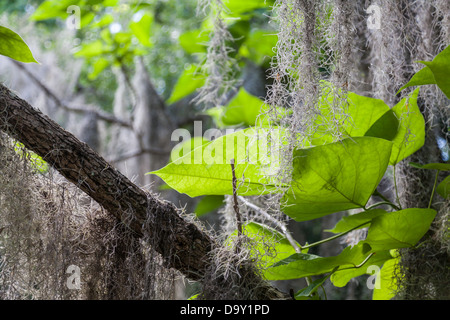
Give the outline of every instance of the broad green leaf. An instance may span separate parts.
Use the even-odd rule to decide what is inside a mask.
[[[196,148],[188,154],[170,163],[162,169],[149,173],[158,175],[170,186],[179,192],[194,197],[204,195],[233,195],[232,180],[231,159],[235,160],[235,171],[238,184],[238,195],[259,195],[279,191],[279,186],[275,185],[271,176],[277,173],[279,169],[280,153],[279,143],[283,130],[271,130],[269,135],[269,130],[250,128],[245,130],[241,130],[218,138],[211,142]]]
[[[364,242],[369,244],[373,251],[382,251],[392,249],[410,247],[414,246],[424,235],[428,230],[436,214],[436,211],[432,209],[426,209],[413,208],[409,209],[405,209],[400,211],[390,212],[374,218],[369,229],[367,237]]]
[[[199,88],[203,86],[205,82],[205,78],[201,75],[196,72],[198,68],[194,65],[191,65],[189,68],[185,69],[181,75],[178,79],[176,83],[169,99],[168,100],[169,103],[173,103],[195,92]]]
[[[254,222],[250,222],[243,225],[242,228],[243,234],[252,240],[250,244],[250,256],[259,262],[259,266],[264,274],[265,270],[274,264],[295,254],[295,250],[285,236],[276,230],[267,226]],[[226,239],[228,244],[231,244],[237,236],[237,230]]]
[[[29,48],[22,38],[15,32],[5,27],[0,26],[0,54],[11,58],[18,61],[27,63],[30,62],[38,63],[33,56]]]
[[[365,228],[369,227],[371,222],[373,218],[377,217],[386,213],[386,211],[381,209],[374,209],[372,210],[366,211],[359,213],[345,216],[336,224],[334,228],[329,230],[324,230],[327,232],[336,233],[336,234],[340,233],[347,232],[359,226],[361,228]]]
[[[361,243],[353,247],[346,247],[339,255],[330,257],[322,257],[310,254],[300,253],[293,254],[287,258],[280,261],[269,267],[265,273],[265,277],[269,280],[288,280],[323,274],[333,271],[337,266],[339,269],[346,268],[355,268],[357,267],[368,258],[365,265],[370,265],[372,260],[375,255],[369,257],[369,255]]]
[[[170,161],[173,162],[180,158],[181,158],[186,155],[193,151],[195,148],[200,147],[205,144],[208,144],[210,141],[203,137],[194,137],[186,141],[184,141],[178,144],[172,149],[170,157]]]
[[[131,22],[129,26],[133,34],[134,34],[141,44],[147,47],[151,47],[152,45],[151,40],[150,42],[151,31],[150,33],[152,22],[153,22],[153,18],[152,16],[148,14],[144,14],[139,21],[135,22]]]
[[[389,115],[383,122],[379,123],[373,128],[371,127],[390,110],[389,106],[381,100],[363,96],[350,92],[346,94],[336,88],[330,83],[322,80],[321,95],[318,102],[318,109],[319,113],[314,121],[314,125],[309,129],[314,131],[310,132],[312,145],[322,145],[328,143],[334,142],[333,134],[336,129],[336,125],[338,125],[338,131],[345,137],[377,136],[379,133],[379,127],[386,126],[385,121],[393,122]],[[333,112],[336,109],[345,108],[345,116],[338,112]],[[340,106],[334,106],[339,102]]]
[[[372,300],[391,300],[396,294],[398,287],[396,280],[397,273],[396,272],[397,265],[401,259],[398,257],[396,258],[387,260],[382,267],[377,277],[379,277],[379,288],[375,287],[373,292]]]
[[[200,217],[209,213],[215,210],[216,210],[224,205],[224,196],[208,195],[210,196],[204,196],[197,204],[194,211],[197,217]]]
[[[376,266],[380,267],[388,260],[392,259],[392,256],[387,249],[386,251],[380,251],[375,254],[371,257],[367,263],[358,268],[342,268],[338,270],[332,274],[330,279],[334,286],[338,287],[342,287],[346,286],[351,279],[361,276],[368,273],[368,266]]]
[[[369,136],[376,137],[384,139],[391,141],[395,138],[398,132],[398,128],[399,122],[393,110],[389,110],[374,123],[365,134],[365,136]]]
[[[420,89],[416,89],[412,94],[402,100],[392,109],[399,120],[399,125],[398,132],[393,141],[394,143],[389,164],[394,165],[406,158],[418,150],[424,145],[425,137],[425,121],[421,113],[417,104],[417,100]]]
[[[349,116],[348,120],[344,124],[344,129],[350,137],[364,136],[377,122],[381,118],[390,110],[389,106],[382,100],[359,95],[351,92],[348,92],[348,109],[347,111]]]
[[[270,58],[275,55],[274,49],[278,40],[277,35],[273,32],[262,30],[255,30],[250,32],[247,38],[239,50],[240,55],[248,58],[254,62],[259,65],[266,65],[270,62]]]
[[[444,171],[450,171],[450,163],[431,163],[423,165],[418,163],[410,162],[410,166],[421,169],[435,170]]]
[[[436,189],[437,193],[443,197],[444,199],[450,197],[450,176],[447,176],[438,186]]]
[[[311,220],[332,213],[345,210],[364,207],[385,173],[388,163],[392,146],[391,142],[386,140],[372,137],[356,137],[343,140],[344,141],[306,149],[298,149],[294,151],[293,170],[291,189],[287,192],[282,201],[284,212],[297,221]]]

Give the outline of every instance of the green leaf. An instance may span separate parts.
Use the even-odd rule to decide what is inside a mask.
[[[438,186],[436,190],[438,194],[442,196],[445,199],[450,197],[450,176],[447,176]]]
[[[93,23],[93,27],[96,27],[101,28],[106,26],[112,23],[114,20],[113,16],[110,14],[105,14],[99,21],[94,24]]]
[[[337,271],[332,274],[330,279],[334,286],[338,287],[342,287],[346,286],[351,279],[361,276],[368,273],[368,266],[376,266],[381,267],[384,263],[390,259],[392,259],[392,256],[387,249],[386,251],[380,251],[373,255],[369,260],[369,261],[362,266],[358,268],[343,268]]]
[[[277,144],[284,131],[280,130],[272,130],[269,138],[269,130],[250,128],[245,130],[241,130],[218,138],[211,142],[198,147],[188,154],[170,163],[162,169],[149,173],[158,175],[170,186],[179,192],[194,197],[204,195],[229,195],[233,194],[232,182],[231,159],[235,159],[235,170],[238,183],[238,195],[259,195],[279,191],[279,187],[273,183],[271,176],[279,170],[279,150]]]
[[[391,141],[397,136],[398,130],[399,122],[393,110],[389,110],[374,123],[365,134],[365,136],[369,136],[376,137],[384,139]]]
[[[270,8],[271,4],[272,6],[274,2],[274,0],[244,0],[246,1],[238,0],[230,0],[225,3],[226,7],[230,10],[232,15],[240,15],[247,12],[250,12],[256,9],[263,8]]]
[[[408,87],[413,86],[419,86],[424,85],[437,84],[439,88],[443,91],[446,96],[450,99],[450,77],[448,76],[450,73],[450,46],[448,46],[434,58],[432,62],[422,61],[417,61],[427,66],[422,69],[414,75],[408,83],[399,90],[399,92]]]
[[[270,107],[264,103],[264,101],[257,97],[250,94],[242,87],[241,87],[238,92],[229,102],[226,106],[223,106],[209,109],[206,113],[216,118],[215,119],[216,125],[227,127],[240,125],[243,126],[268,125],[270,122],[270,117],[268,114]],[[277,108],[277,113],[281,115],[287,114],[285,108]]]
[[[397,92],[397,94],[401,91],[409,87],[414,86],[428,85],[433,84],[437,84],[433,73],[429,67],[425,67],[413,75],[413,76],[410,81]]]
[[[450,171],[450,163],[431,163],[423,165],[418,163],[410,162],[410,166],[421,169],[435,170],[444,171]]]
[[[363,96],[350,92],[345,95],[328,82],[322,81],[321,94],[318,104],[318,109],[319,113],[314,121],[314,125],[309,129],[314,131],[310,132],[311,137],[311,145],[322,145],[328,143],[335,142],[332,134],[337,123],[339,124],[339,130],[344,137],[348,137],[375,136],[379,135],[379,127],[384,125],[384,121],[378,124],[373,129],[372,126],[390,110],[389,106],[381,100]],[[341,96],[340,99],[345,100],[343,101],[346,117],[333,111],[337,94]],[[386,121],[392,122],[392,119],[387,116]],[[372,132],[368,131],[372,129]]]
[[[330,276],[334,271],[332,271],[331,274],[325,276],[317,279],[312,282],[309,286],[300,290],[296,293],[295,292],[294,298],[297,300],[307,300],[312,298],[312,296],[311,295],[315,293],[323,284]]]
[[[38,63],[33,56],[29,48],[22,38],[18,34],[11,30],[5,27],[0,26],[0,54],[11,58],[18,61],[27,63],[30,62]]]
[[[180,35],[179,42],[181,46],[186,52],[190,54],[201,53],[206,52],[208,43],[210,39],[209,34],[201,29],[196,30],[188,31]]]
[[[106,68],[111,65],[111,63],[108,59],[100,57],[100,58],[95,61],[92,67],[92,71],[89,73],[88,78],[89,80],[93,80],[97,78],[100,73]]]
[[[104,46],[104,45],[101,40],[97,40],[90,43],[83,44],[80,50],[79,50],[73,55],[76,57],[92,58],[103,54],[111,50]]]
[[[197,204],[194,211],[197,217],[200,217],[209,213],[215,210],[216,210],[224,205],[224,196],[221,196],[212,195],[208,196],[204,196]]]
[[[205,77],[197,73],[197,67],[194,65],[190,65],[190,67],[184,70],[180,77],[178,79],[176,83],[169,99],[168,98],[168,103],[173,103],[195,92],[199,88],[203,86],[205,82]]]
[[[274,49],[278,40],[277,35],[273,32],[268,31],[264,30],[255,30],[250,32],[247,38],[239,50],[239,54],[253,61],[259,65],[268,65],[272,56],[274,56]]]
[[[398,132],[393,141],[393,147],[390,160],[390,165],[395,165],[418,150],[424,145],[425,139],[425,121],[421,113],[417,104],[417,100],[420,89],[416,89],[412,94],[402,100],[392,109],[399,120],[399,125]]]
[[[391,300],[396,294],[398,287],[396,280],[396,271],[397,265],[401,259],[398,257],[393,259],[387,260],[382,267],[379,274],[376,276],[380,278],[379,281],[379,288],[375,287],[373,291],[372,300]]]
[[[250,222],[242,225],[243,234],[252,240],[250,244],[250,256],[259,262],[259,267],[263,273],[272,265],[295,254],[295,250],[285,236],[276,230],[267,226],[254,222]],[[237,236],[237,230],[227,238],[226,243],[231,244]]]
[[[172,149],[170,157],[170,162],[174,162],[186,155],[190,153],[196,148],[209,143],[210,142],[209,140],[204,138],[205,137],[194,137],[177,145]]]
[[[146,13],[141,18],[138,22],[131,22],[129,26],[133,34],[134,34],[141,44],[147,47],[151,47],[152,45],[151,40],[150,42],[151,31],[150,33],[152,23],[154,18],[150,15]]]
[[[306,149],[298,149],[294,151],[292,187],[286,194],[282,201],[284,212],[297,221],[311,220],[332,213],[345,210],[364,207],[385,173],[388,163],[392,146],[391,142],[383,139],[368,137],[356,137],[343,140],[344,141]]]
[[[450,70],[450,46],[449,46],[436,56],[431,62],[419,61],[424,64],[429,68],[430,68],[434,76],[435,81],[439,88],[443,91],[446,96],[450,99],[450,76],[449,78]]]
[[[375,209],[366,211],[359,213],[345,216],[337,223],[333,229],[325,230],[324,231],[333,233],[337,234],[340,233],[347,232],[359,226],[362,226],[359,228],[365,228],[369,227],[371,221],[375,218],[386,213],[386,211],[381,209]],[[364,223],[368,223],[364,225]]]
[[[365,250],[362,243],[360,243],[353,247],[346,247],[339,255],[330,257],[322,257],[310,254],[300,253],[293,254],[287,258],[280,261],[269,267],[265,273],[265,277],[269,280],[288,280],[323,274],[331,272],[337,267],[342,268],[355,268],[357,267],[368,258],[366,264],[370,265],[374,255],[370,257]]]
[[[30,18],[31,20],[38,21],[50,19],[59,18],[64,19],[68,17],[67,9],[69,6],[74,4],[72,0],[64,0],[60,1],[54,0],[46,0],[37,8]]]
[[[373,251],[380,251],[399,248],[412,247],[421,239],[428,230],[436,214],[436,210],[428,209],[411,208],[388,213],[374,218],[369,229],[367,237],[364,242],[369,244],[372,248]]]

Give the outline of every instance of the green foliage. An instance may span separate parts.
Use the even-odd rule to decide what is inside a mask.
[[[284,235],[271,228],[261,224],[253,222],[250,222],[243,225],[242,228],[243,234],[251,240],[257,246],[250,246],[250,256],[257,260],[260,268],[264,271],[276,263],[287,258],[295,253],[295,250]],[[227,238],[226,242],[231,245],[234,240],[237,236],[237,230]]]
[[[357,208],[364,208],[367,202],[383,176],[387,167],[392,147],[392,143],[386,140],[372,137],[357,137],[350,139],[346,139],[341,142],[333,143],[306,149],[299,149],[294,151],[292,189],[287,192],[283,202],[285,201],[284,212],[297,221],[303,221],[318,218],[339,211]]]
[[[442,90],[446,96],[450,99],[450,79],[448,75],[450,74],[450,46],[448,46],[434,58],[432,62],[422,61],[417,61],[425,65],[425,67],[415,74],[408,83],[399,90],[400,91],[411,86],[417,86],[435,84]]]
[[[18,61],[26,63],[31,62],[37,63],[34,57],[29,48],[22,38],[18,34],[6,27],[0,26],[0,54],[9,57]]]
[[[173,103],[195,92],[199,88],[203,86],[205,82],[204,76],[203,76],[197,72],[197,68],[194,64],[190,64],[188,68],[185,69],[178,79],[168,100],[169,103]]]
[[[441,195],[444,199],[450,197],[450,176],[447,176],[438,186],[436,190],[440,196]]]
[[[416,89],[411,95],[403,99],[392,109],[400,123],[398,130],[398,132],[393,141],[394,143],[390,160],[390,164],[394,165],[398,163],[415,152],[422,147],[425,141],[425,121],[421,112],[417,104],[417,98],[419,93],[419,89]]]
[[[194,212],[198,218],[218,209],[224,205],[224,196],[210,195],[208,196],[204,196],[197,204],[194,211]]]
[[[196,147],[190,152],[176,159],[160,170],[149,172],[159,176],[171,187],[192,197],[204,195],[233,195],[232,182],[231,160],[234,159],[236,176],[239,182],[238,195],[259,195],[274,192],[278,189],[270,177],[266,176],[265,171],[268,165],[274,164],[275,156],[268,154],[267,145],[268,141],[267,132],[263,129],[250,128],[220,137],[211,142],[205,143],[198,142]],[[280,137],[271,136],[273,142],[279,141]]]
[[[218,128],[221,128],[237,126],[242,126],[246,127],[258,125],[259,126],[265,126],[271,123],[268,113],[270,109],[270,106],[266,104],[259,98],[250,94],[242,87],[241,87],[236,95],[228,102],[226,106],[218,106],[209,109],[205,112],[213,118]],[[288,114],[284,108],[277,108],[277,113],[281,116]]]

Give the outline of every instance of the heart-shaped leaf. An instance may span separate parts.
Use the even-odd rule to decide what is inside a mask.
[[[235,166],[235,172],[238,182],[237,194],[242,195],[258,195],[281,191],[280,186],[274,182],[272,175],[276,175],[279,169],[281,136],[286,133],[282,130],[257,128],[250,128],[220,137],[209,143],[203,144],[187,154],[177,159],[161,169],[150,173],[159,176],[171,187],[181,193],[185,193],[192,197],[204,195],[233,195],[232,180],[232,172],[230,162],[234,158]]]
[[[392,146],[392,142],[382,139],[371,137],[356,137],[343,140],[344,141],[306,149],[298,149],[294,151],[293,172],[291,187],[282,200],[284,212],[297,221],[311,220],[332,213],[345,210],[364,207],[379,183],[387,168]]]
[[[367,238],[364,242],[369,244],[373,251],[380,251],[414,246],[425,234],[428,230],[436,214],[436,211],[432,209],[427,209],[411,208],[384,214],[374,218],[369,229]]]

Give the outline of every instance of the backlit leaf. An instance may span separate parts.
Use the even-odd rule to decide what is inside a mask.
[[[11,58],[18,61],[27,63],[32,62],[37,63],[30,50],[28,46],[24,41],[18,34],[6,27],[0,26],[0,54]]]
[[[339,142],[306,149],[299,149],[294,151],[292,186],[285,196],[282,202],[284,206],[283,211],[297,221],[311,220],[332,213],[345,210],[364,207],[383,176],[387,167],[392,145],[391,141],[370,137],[354,137]]]

